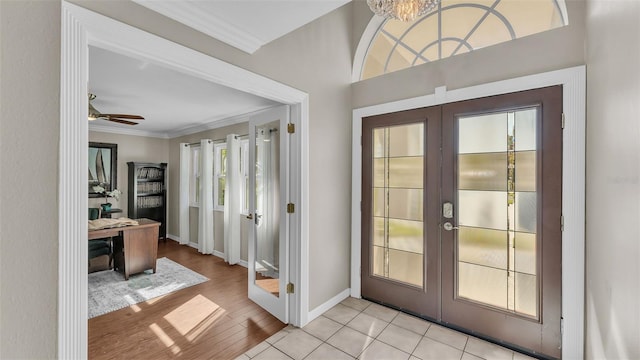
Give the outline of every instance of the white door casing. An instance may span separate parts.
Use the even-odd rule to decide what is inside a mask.
[[[58,234],[59,243],[58,262],[58,359],[87,358],[87,280],[86,212],[88,201],[86,190],[87,175],[86,168],[87,161],[88,125],[86,119],[89,45],[170,67],[187,74],[288,105],[292,108],[290,121],[296,125],[296,135],[292,142],[293,151],[291,165],[291,200],[296,203],[297,213],[291,219],[291,279],[297,283],[296,291],[291,300],[289,322],[299,327],[307,323],[308,316],[308,182],[308,139],[309,103],[308,94],[288,86],[222,61],[67,2],[63,1],[61,16],[61,82],[60,97],[61,115],[60,120]]]
[[[435,89],[434,94],[356,109],[353,109],[352,146],[351,277],[351,297],[360,298],[361,236],[362,153],[361,142],[363,117],[383,114],[508,93],[556,85],[563,85],[563,111],[566,124],[563,131],[563,158],[562,211],[564,222],[562,253],[562,318],[563,322],[562,345],[562,358],[577,359],[584,357],[584,296],[585,226],[585,185],[586,73],[585,66],[575,67],[448,91],[444,86]]]

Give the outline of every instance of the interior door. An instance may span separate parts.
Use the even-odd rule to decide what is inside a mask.
[[[562,88],[557,86],[371,117],[363,119],[362,296],[513,347],[554,357],[560,357],[561,278]]]
[[[287,204],[289,165],[289,137],[286,133],[289,114],[287,105],[254,115],[250,120],[249,143],[249,160],[250,164],[249,183],[249,205],[253,212],[248,216],[252,221],[248,249],[248,290],[249,298],[268,311],[284,323],[288,323],[288,298],[286,290],[289,275],[288,252],[288,227]],[[280,133],[284,128],[285,134]]]

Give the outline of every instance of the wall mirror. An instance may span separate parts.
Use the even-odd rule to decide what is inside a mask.
[[[105,188],[106,192],[117,188],[117,144],[90,142],[88,152],[88,165],[89,171],[88,178],[88,190],[90,198],[104,197],[104,194],[96,193],[92,187],[99,185]]]

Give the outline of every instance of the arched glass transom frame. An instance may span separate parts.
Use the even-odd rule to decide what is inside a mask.
[[[354,65],[354,81],[362,80],[456,55],[560,27],[568,24],[565,0],[442,0],[437,9],[411,22],[406,23],[396,20],[385,20],[375,15],[364,33],[357,51]]]

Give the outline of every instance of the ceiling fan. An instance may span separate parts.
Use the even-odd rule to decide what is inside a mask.
[[[96,95],[89,93],[88,95],[89,99],[88,120],[91,121],[99,119],[130,125],[136,125],[139,123],[128,120],[144,120],[144,117],[138,115],[118,114],[104,114],[95,109],[91,103],[91,101],[95,99]]]

